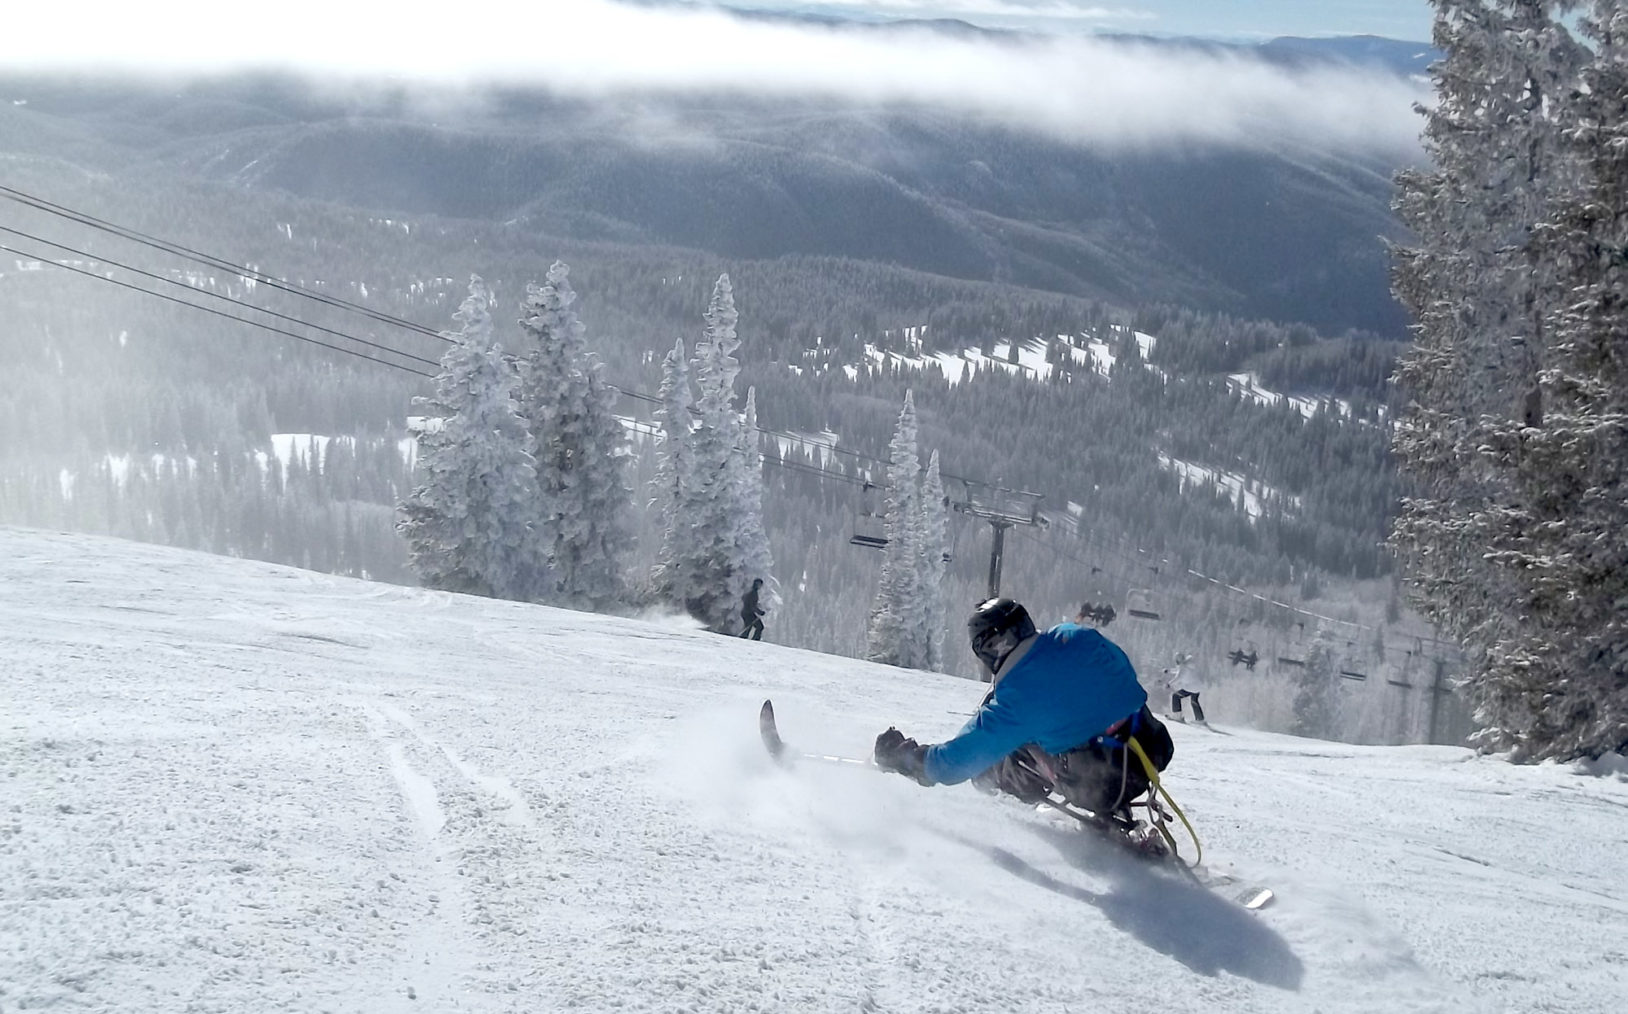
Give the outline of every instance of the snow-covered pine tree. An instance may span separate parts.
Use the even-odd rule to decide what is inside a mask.
[[[538,601],[586,610],[604,610],[628,603],[627,566],[632,544],[632,495],[625,479],[629,453],[626,432],[611,410],[612,396],[602,377],[602,366],[586,348],[583,326],[572,306],[577,298],[568,281],[569,266],[556,260],[541,287],[529,284],[522,325],[534,343],[521,363],[518,409],[529,428],[536,465],[541,521],[537,531],[540,548],[547,561],[546,578],[532,592]]]
[[[772,588],[771,574],[756,569],[769,566],[767,542],[758,548],[748,533],[754,526],[761,533],[761,474],[745,475],[759,467],[754,441],[750,469],[742,449],[748,437],[742,434],[743,422],[734,407],[734,382],[740,367],[732,355],[739,345],[736,329],[738,318],[727,273],[719,277],[705,315],[707,327],[695,350],[694,369],[697,423],[693,432],[694,478],[689,503],[691,538],[684,559],[674,562],[681,578],[679,584],[686,610],[715,630],[731,630],[737,625],[741,597],[756,577]],[[754,488],[758,504],[755,519],[741,515]]]
[[[920,513],[920,469],[917,442],[918,424],[911,391],[907,391],[894,435],[890,443],[883,527],[886,542],[880,581],[869,619],[866,657],[872,661],[909,668],[924,668],[927,664],[926,610],[923,600],[920,541],[923,534]]]
[[[663,377],[659,393],[661,406],[655,413],[659,429],[657,447],[658,463],[652,482],[653,498],[660,520],[662,542],[651,575],[652,592],[657,599],[681,605],[688,596],[685,586],[685,564],[697,556],[693,547],[693,499],[696,482],[692,407],[694,403],[689,381],[689,366],[683,339],[679,337],[662,363]]]
[[[920,548],[922,597],[927,641],[925,647],[925,668],[934,671],[944,671],[943,643],[946,621],[946,601],[944,584],[948,567],[948,525],[947,502],[940,472],[939,453],[935,450],[931,455],[922,484],[920,515],[923,524]]]
[[[1595,42],[1593,60],[1559,110],[1581,173],[1581,187],[1540,231],[1543,277],[1553,291],[1536,412],[1490,427],[1481,453],[1516,476],[1516,496],[1482,509],[1479,528],[1489,531],[1487,559],[1506,574],[1517,595],[1508,605],[1522,619],[1514,634],[1495,641],[1471,685],[1482,745],[1528,760],[1566,760],[1628,749],[1628,499],[1628,115],[1628,16],[1619,3],[1599,2],[1579,27]]]
[[[1419,240],[1416,246],[1396,250],[1395,293],[1414,315],[1415,346],[1399,362],[1396,379],[1406,399],[1397,419],[1393,448],[1413,494],[1404,498],[1392,537],[1422,611],[1466,645],[1469,695],[1478,702],[1489,687],[1497,645],[1518,642],[1531,635],[1530,618],[1519,610],[1521,574],[1487,551],[1508,530],[1509,509],[1521,510],[1522,483],[1511,460],[1484,451],[1541,415],[1540,377],[1547,348],[1546,325],[1562,295],[1534,237],[1536,228],[1574,186],[1574,173],[1555,116],[1585,54],[1553,15],[1567,4],[1551,0],[1436,0],[1436,43],[1445,56],[1431,71],[1440,101],[1428,112],[1424,140],[1433,168],[1400,173],[1397,211]],[[1488,712],[1479,721],[1497,724]]]
[[[531,579],[525,568],[537,494],[536,479],[527,430],[514,401],[515,374],[495,339],[489,310],[490,293],[478,276],[471,278],[468,295],[453,318],[463,324],[459,332],[446,334],[452,343],[442,357],[434,396],[421,402],[424,415],[419,428],[417,462],[419,484],[400,506],[398,529],[407,541],[412,566],[425,587],[505,598],[523,598]]]
[[[743,594],[755,578],[762,578],[765,584],[760,591],[759,608],[771,614],[779,602],[777,586],[773,578],[773,556],[763,519],[763,465],[759,445],[759,435],[754,388],[749,387],[730,470],[732,486],[730,514],[735,526],[734,546],[737,572],[740,576],[740,589]]]

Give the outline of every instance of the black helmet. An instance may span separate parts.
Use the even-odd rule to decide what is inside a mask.
[[[1005,598],[993,598],[978,604],[967,622],[972,651],[992,674],[996,673],[1009,654],[1026,638],[1036,634],[1035,625],[1022,605],[1013,600]]]

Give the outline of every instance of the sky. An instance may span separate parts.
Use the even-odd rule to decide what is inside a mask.
[[[708,634],[670,617],[618,618],[351,580],[301,570],[97,537],[0,526],[0,1001],[8,1009],[319,1011],[960,1011],[966,1014],[1148,1009],[1184,1014],[1535,1011],[1596,1014],[1620,1006],[1628,878],[1621,860],[1628,767],[1513,766],[1457,747],[1362,747],[1253,732],[1221,679],[1204,693],[1214,731],[1173,724],[1176,754],[1164,780],[1199,832],[1208,871],[1233,877],[1230,887],[1202,888],[1106,848],[1062,819],[963,786],[928,788],[857,765],[804,761],[787,771],[769,762],[755,728],[760,702],[771,697],[793,749],[857,757],[890,724],[928,742],[951,736],[984,692],[980,683],[779,647],[772,612],[763,644]],[[1271,906],[1250,913],[1231,899],[1258,884],[1276,892]]]
[[[1431,34],[1431,8],[1426,0],[1122,0],[850,0],[732,0],[736,6],[770,10],[794,10],[877,17],[948,17],[991,27],[1021,27],[1067,31],[1129,32],[1242,40],[1257,40],[1285,36],[1375,35],[1402,40],[1428,41]]]
[[[445,89],[496,83],[530,85],[592,99],[727,92],[861,104],[926,106],[1072,141],[1113,145],[1301,143],[1407,154],[1416,151],[1420,122],[1413,105],[1429,98],[1425,84],[1358,68],[1286,68],[1223,53],[1172,52],[1164,47],[1113,45],[1082,35],[1052,35],[997,42],[926,31],[878,33],[739,19],[714,9],[635,6],[603,0],[577,0],[561,5],[512,4],[504,0],[467,0],[452,26],[445,5],[403,0],[386,20],[373,11],[311,0],[286,0],[268,17],[266,10],[178,0],[161,8],[93,0],[88,7],[32,4],[8,12],[0,43],[0,66],[24,70],[198,75],[253,68],[295,71],[338,83],[408,82]]]

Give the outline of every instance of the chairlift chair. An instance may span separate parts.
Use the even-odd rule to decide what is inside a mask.
[[[1387,677],[1387,684],[1410,690],[1414,685],[1411,679],[1411,671],[1415,661],[1422,649],[1422,644],[1416,640],[1416,648],[1406,650],[1403,663],[1402,672],[1395,677]]]
[[[1249,618],[1240,618],[1237,622],[1235,632],[1231,649],[1226,654],[1232,666],[1242,665],[1249,671],[1254,671],[1259,659],[1259,653],[1255,641],[1245,636],[1250,623]]]
[[[884,530],[883,518],[877,509],[876,496],[877,486],[867,480],[862,487],[859,507],[855,516],[854,532],[850,539],[850,544],[871,548],[884,548],[888,541]]]
[[[850,544],[877,549],[884,549],[889,541],[886,535],[883,514],[877,509],[876,494],[877,486],[866,480],[861,492],[860,506],[855,516],[854,532],[850,539]],[[943,559],[947,564],[952,558],[952,553],[948,550],[943,553]]]
[[[1127,600],[1126,611],[1128,615],[1136,618],[1154,621],[1161,621],[1162,617],[1149,589],[1138,589],[1130,591]]]
[[[1105,602],[1098,604],[1088,601],[1081,606],[1075,618],[1097,627],[1107,627],[1118,615],[1112,604]]]
[[[1344,678],[1359,681],[1364,681],[1368,678],[1366,673],[1357,668],[1353,660],[1357,655],[1355,641],[1347,639],[1347,650],[1338,671],[1340,676]]]
[[[1278,663],[1289,666],[1302,668],[1306,665],[1305,628],[1304,622],[1298,622],[1296,626],[1296,632],[1291,638],[1290,644],[1285,646],[1276,659]]]

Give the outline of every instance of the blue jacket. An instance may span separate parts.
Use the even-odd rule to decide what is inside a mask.
[[[1125,652],[1095,630],[1065,622],[1037,635],[1017,650],[1028,650],[997,678],[991,697],[952,740],[927,748],[923,770],[933,783],[948,784],[964,781],[985,771],[1014,750],[1031,743],[1055,755],[1089,742],[1115,723],[1139,711],[1148,699]]]

